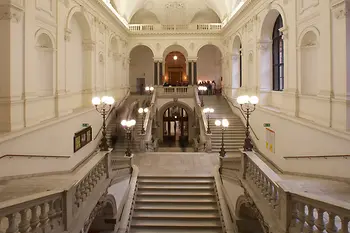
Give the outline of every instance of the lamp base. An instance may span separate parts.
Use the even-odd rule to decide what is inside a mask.
[[[243,147],[244,151],[252,151],[253,149],[253,145],[250,138],[245,138],[244,146]]]
[[[221,148],[221,149],[219,153],[220,157],[225,157],[226,156],[226,152],[224,148]]]

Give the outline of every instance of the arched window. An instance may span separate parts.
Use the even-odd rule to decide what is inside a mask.
[[[279,29],[283,27],[283,23],[281,15],[279,15],[276,20],[273,30],[273,45],[272,49],[273,59],[273,90],[276,91],[282,91],[284,88],[284,49],[283,36]]]
[[[242,44],[240,44],[239,57],[239,87],[242,87]]]

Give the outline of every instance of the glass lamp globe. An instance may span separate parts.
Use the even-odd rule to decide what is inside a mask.
[[[213,107],[212,109],[211,107],[209,110],[210,113],[213,113],[214,111]]]
[[[106,100],[106,104],[111,105],[113,105],[115,101],[113,97],[108,97],[107,102]]]
[[[154,90],[154,87],[150,87],[149,90],[152,91]]]
[[[259,102],[259,98],[256,96],[251,96],[249,100],[250,103],[254,105],[255,105]]]
[[[136,123],[137,122],[133,119],[131,120],[130,121],[131,126],[134,126]]]
[[[126,126],[127,125],[127,121],[126,120],[122,120],[121,123],[122,126]]]
[[[107,104],[108,100],[109,97],[107,96],[103,96],[101,99],[102,103]]]
[[[92,103],[93,105],[97,105],[101,104],[101,99],[99,97],[96,97],[92,98]]]
[[[216,126],[220,126],[221,125],[221,121],[220,120],[216,120],[215,123]]]
[[[144,111],[143,108],[139,108],[138,111],[141,115]]]
[[[209,109],[208,108],[204,108],[206,109],[203,109],[203,113],[207,113]]]
[[[143,110],[145,114],[146,113],[148,112],[148,108],[146,108]]]
[[[150,87],[146,86],[145,89],[147,91],[151,90],[150,89]]]
[[[228,127],[229,125],[229,123],[227,119],[223,119],[222,122],[222,126],[224,127]]]

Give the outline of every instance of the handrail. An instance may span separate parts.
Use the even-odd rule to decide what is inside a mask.
[[[346,154],[348,155],[307,155],[291,156],[286,156],[282,158],[287,159],[306,159],[321,158],[325,159],[332,158],[342,158],[347,159],[349,158],[350,160],[350,155]]]
[[[224,97],[229,103],[230,104],[234,107],[238,109],[244,118],[246,121],[247,119],[241,108],[237,106],[236,107],[234,103],[229,97],[228,98],[225,94]],[[251,126],[250,124],[249,126],[250,130],[252,131],[256,139],[259,140],[259,139],[256,134],[255,132]]]
[[[112,108],[109,112],[106,117],[106,122],[110,116],[119,106],[120,108],[121,103],[122,105],[128,97],[130,93],[130,89],[129,89],[125,96],[123,98],[118,104],[118,105],[112,107]],[[101,126],[101,127],[97,133],[94,138],[95,141],[96,139],[101,132],[103,128],[103,126]]]

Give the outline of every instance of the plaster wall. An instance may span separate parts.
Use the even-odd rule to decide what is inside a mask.
[[[344,48],[347,44],[346,39],[349,28],[346,2],[342,0],[326,1],[306,1],[302,0],[292,1],[277,0],[271,1],[262,1],[246,1],[239,11],[223,29],[223,43],[225,52],[222,63],[225,95],[235,102],[237,96],[244,94],[256,95],[261,99],[256,111],[252,114],[251,123],[260,140],[258,144],[260,149],[272,159],[293,155],[327,155],[350,154],[349,142],[350,138],[349,129],[348,83],[347,52]],[[271,39],[274,22],[278,14],[282,15],[283,27],[279,30],[283,33],[284,47],[284,89],[280,91],[272,91],[272,48]],[[262,123],[271,123],[271,129],[275,131],[275,153],[270,153],[265,148],[265,129]],[[237,86],[239,75],[237,61],[239,53],[238,40],[242,45],[242,69],[243,83],[242,87]]]
[[[102,120],[100,116],[91,105],[91,98],[95,96],[108,95],[113,96],[118,102],[127,92],[128,59],[126,55],[127,31],[116,21],[114,16],[106,12],[98,1],[83,1],[79,0],[69,1],[48,0],[44,1],[25,1],[0,1],[0,5],[4,12],[10,12],[13,17],[0,17],[0,29],[2,33],[0,40],[0,65],[2,72],[0,82],[0,130],[3,134],[0,138],[0,156],[5,154],[70,155],[75,155],[74,164],[92,152],[96,148],[97,140],[73,154],[73,139],[74,133],[80,130],[82,123],[88,123],[93,127],[94,137],[101,126]]]

